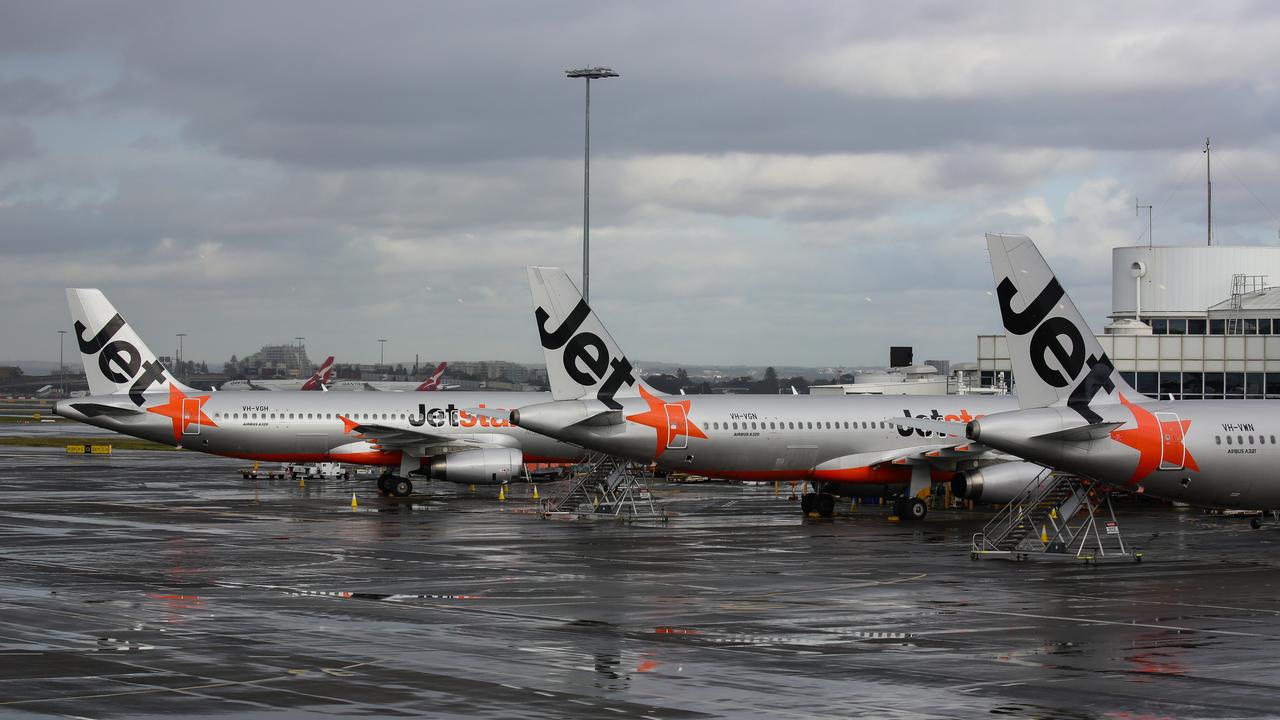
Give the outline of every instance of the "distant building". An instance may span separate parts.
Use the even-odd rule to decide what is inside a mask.
[[[261,348],[258,352],[240,359],[234,363],[235,371],[229,370],[232,363],[228,363],[228,374],[250,377],[275,378],[296,378],[308,375],[312,372],[313,365],[307,355],[304,345],[287,344],[285,345],[268,345]]]

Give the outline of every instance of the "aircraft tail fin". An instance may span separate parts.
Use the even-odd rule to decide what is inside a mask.
[[[102,292],[96,289],[66,289],[73,325],[73,338],[77,340],[91,395],[129,394],[136,404],[142,404],[142,393],[175,387],[187,393],[195,391],[181,383],[163,366],[134,330],[122,317]]]
[[[447,362],[441,362],[432,372],[426,380],[415,388],[416,391],[433,391],[439,389],[442,384],[442,377],[447,367]]]
[[[334,356],[328,356],[322,364],[312,376],[299,388],[304,391],[322,391],[329,382],[333,372]]]
[[[1027,236],[988,234],[987,239],[1002,320],[1006,333],[1019,403],[1022,408],[1065,406],[1077,411],[1087,422],[1096,423],[1101,419],[1089,406],[1119,403],[1121,392],[1130,397],[1142,397],[1121,378],[1099,342],[1033,242]]]
[[[643,381],[565,271],[557,267],[529,267],[528,271],[540,341],[543,348],[552,395],[555,400],[598,399],[615,410],[622,407],[614,398],[639,397],[641,388],[651,395],[660,395]]]

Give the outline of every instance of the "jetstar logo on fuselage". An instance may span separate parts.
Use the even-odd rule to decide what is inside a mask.
[[[509,421],[470,413],[456,407],[452,402],[443,408],[437,407],[428,409],[425,403],[418,403],[418,413],[408,416],[408,423],[415,427],[421,427],[425,425],[435,428],[451,427],[458,428],[484,427],[489,428],[510,427]],[[486,404],[480,403],[476,409],[486,409]]]
[[[85,339],[86,326],[78,320],[74,323],[78,344],[82,353],[88,356],[97,355],[99,370],[114,383],[122,385],[134,380],[129,392],[130,399],[138,406],[143,406],[145,394],[153,384],[164,384],[167,380],[164,367],[155,359],[142,362],[139,350],[129,341],[112,339],[126,323],[117,312],[92,338]]]
[[[592,311],[585,300],[580,300],[561,325],[553,331],[548,330],[549,313],[541,307],[536,308],[535,314],[542,346],[549,351],[564,348],[562,354],[563,367],[570,377],[582,387],[591,388],[600,383],[596,398],[612,409],[619,410],[623,407],[614,397],[623,384],[633,386],[636,380],[632,372],[632,367],[626,357],[612,358],[604,341],[599,335],[589,331],[578,331]]]
[[[942,415],[937,409],[933,409],[929,415],[919,414],[913,415],[909,409],[903,409],[904,417],[911,418],[940,420],[950,422],[961,422],[966,423],[981,416],[971,415],[967,410],[962,408],[958,414],[950,414]],[[898,425],[896,430],[901,437],[910,437],[913,433],[921,437],[932,437],[937,433],[933,431],[916,428],[915,429]]]

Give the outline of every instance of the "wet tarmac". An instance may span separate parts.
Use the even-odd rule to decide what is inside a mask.
[[[441,484],[409,504],[377,498],[368,475],[352,481],[242,481],[239,462],[186,453],[119,451],[111,457],[67,456],[54,449],[0,447],[0,716],[109,718],[167,716],[265,718],[317,715],[496,718],[892,717],[967,718],[984,716],[1055,718],[1275,717],[1280,669],[1273,644],[1280,636],[1279,526],[1250,531],[1246,521],[1165,508],[1123,513],[1125,535],[1146,553],[1144,562],[1094,566],[969,560],[966,542],[984,523],[984,513],[936,513],[916,526],[887,523],[885,509],[866,505],[833,520],[806,520],[769,486],[657,484],[673,516],[666,525],[543,520],[531,515],[525,487],[510,501]]]

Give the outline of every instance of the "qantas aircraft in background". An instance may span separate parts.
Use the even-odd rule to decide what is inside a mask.
[[[166,370],[101,292],[93,289],[67,289],[67,295],[91,395],[58,402],[54,410],[60,416],[130,435],[197,451],[252,460],[303,462],[330,461],[388,467],[378,483],[381,492],[404,497],[412,492],[411,474],[458,483],[504,483],[519,476],[524,462],[573,462],[583,458],[582,450],[467,410],[509,409],[550,400],[548,393],[455,392],[447,395],[448,405],[427,402],[425,396],[408,394],[226,391],[204,392],[183,385]]]
[[[554,402],[524,405],[510,413],[512,424],[584,447],[646,463],[655,462],[660,469],[734,479],[810,482],[814,492],[805,493],[801,509],[831,515],[835,495],[896,496],[899,518],[922,519],[928,510],[918,494],[962,471],[1006,459],[979,444],[938,437],[930,431],[895,428],[888,416],[899,414],[962,421],[1017,407],[1012,398],[973,396],[930,396],[660,395],[636,375],[631,364],[562,269],[532,267],[529,272],[537,325],[544,352]],[[1042,468],[1022,462],[983,469],[988,497],[1019,491]]]
[[[450,389],[458,386],[445,384],[442,380],[443,375],[447,367],[447,363],[441,361],[424,382],[419,382],[367,380],[341,380],[329,386],[330,390],[355,391],[386,391],[393,392],[416,391],[433,391]]]
[[[279,380],[275,379],[263,380],[232,380],[222,383],[218,388],[222,391],[242,391],[247,390],[270,391],[292,390],[311,391],[323,391],[328,389],[333,373],[334,356],[328,356],[312,376],[305,380]]]
[[[963,424],[916,420],[910,426],[949,432],[1047,466],[1158,497],[1202,506],[1280,510],[1280,444],[1280,403],[1264,400],[1159,401],[1139,394],[1123,380],[1034,244],[1025,236],[987,235],[1002,321],[1006,331],[1020,409],[979,418]]]

